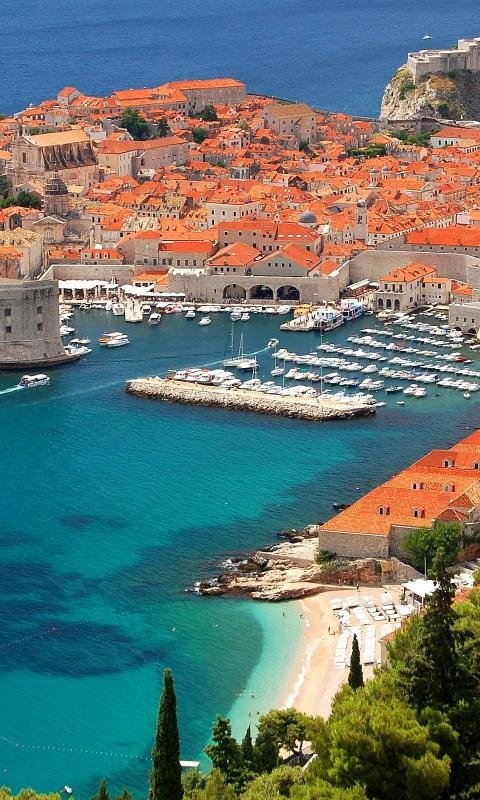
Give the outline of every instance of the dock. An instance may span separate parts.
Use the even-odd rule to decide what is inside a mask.
[[[156,399],[172,403],[224,408],[231,410],[244,411],[267,415],[280,416],[312,421],[339,420],[374,416],[376,411],[373,405],[347,403],[327,397],[314,397],[271,395],[254,390],[240,389],[228,389],[217,386],[198,384],[158,377],[147,377],[128,381],[126,385],[127,393],[149,399]]]

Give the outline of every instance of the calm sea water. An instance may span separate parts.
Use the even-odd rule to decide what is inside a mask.
[[[237,0],[203,0],[202,4],[184,0],[117,0],[114,8],[104,0],[18,0],[3,17],[0,32],[0,112],[10,113],[55,93],[64,85],[74,85],[85,92],[102,94],[128,86],[148,86],[180,78],[232,75],[244,80],[251,91],[304,100],[322,108],[373,116],[378,112],[383,88],[395,69],[405,61],[406,53],[424,46],[421,38],[427,31],[434,39],[426,44],[435,47],[449,46],[460,37],[479,36],[477,0],[458,0],[454,5],[448,0],[335,0]]]
[[[76,312],[73,322],[78,333],[95,341],[107,326],[127,330],[132,343],[127,348],[107,350],[98,347],[81,363],[52,371],[50,387],[0,395],[2,438],[0,568],[0,661],[2,696],[0,723],[0,766],[2,781],[16,789],[32,783],[42,790],[54,790],[69,782],[81,798],[89,797],[103,774],[116,790],[127,784],[140,798],[144,789],[162,670],[167,664],[174,669],[179,701],[183,758],[197,758],[205,744],[215,712],[228,713],[234,704],[234,722],[238,733],[274,700],[293,657],[301,626],[295,606],[267,606],[231,599],[202,599],[183,591],[196,577],[210,575],[224,556],[272,541],[277,530],[329,517],[333,501],[350,501],[430,448],[454,442],[478,423],[478,402],[445,391],[398,406],[393,400],[373,419],[323,425],[143,401],[124,394],[125,378],[162,372],[171,366],[209,363],[222,357],[229,333],[229,319],[217,314],[208,328],[178,317],[164,317],[159,327],[134,326],[100,312]],[[258,350],[279,331],[280,318],[255,316],[242,326],[248,350]],[[308,353],[318,341],[314,334],[280,334],[281,345]],[[337,342],[366,324],[360,320],[330,335]],[[0,391],[17,383],[17,374],[0,375]],[[264,374],[271,368],[271,357],[261,354]]]

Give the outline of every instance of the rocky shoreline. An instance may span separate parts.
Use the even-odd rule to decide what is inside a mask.
[[[358,560],[336,559],[320,565],[316,561],[318,546],[317,541],[318,525],[309,525],[305,530],[283,532],[280,536],[290,539],[257,551],[244,557],[236,557],[228,559],[220,565],[225,571],[210,580],[196,582],[192,588],[188,590],[207,597],[216,597],[228,594],[241,596],[246,595],[255,600],[274,602],[299,599],[318,594],[334,586],[345,588],[360,585],[381,585],[391,579],[391,566],[389,562],[369,558]]]
[[[318,421],[348,419],[373,416],[376,412],[374,407],[365,405],[352,406],[329,398],[323,398],[320,403],[317,398],[270,395],[255,391],[224,389],[220,386],[195,384],[157,377],[147,377],[128,381],[126,385],[127,393],[146,398],[186,404],[225,408],[234,410],[254,412],[260,414],[282,416],[303,420]]]

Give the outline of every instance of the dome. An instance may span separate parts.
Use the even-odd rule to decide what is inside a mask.
[[[305,211],[299,216],[299,220],[298,220],[300,224],[317,224],[318,221],[316,216],[313,212],[309,211]]]

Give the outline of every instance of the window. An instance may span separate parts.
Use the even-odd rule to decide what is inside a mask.
[[[473,463],[473,469],[478,470],[480,469],[480,462],[477,462],[477,461]]]
[[[446,484],[443,488],[444,491],[447,492],[453,492],[455,491],[455,487],[454,484]]]
[[[5,333],[7,334],[11,334],[12,332],[12,327],[11,325],[7,325],[6,327],[5,325]]]
[[[22,162],[24,165],[27,161],[27,154],[24,152],[22,152]]]
[[[37,330],[38,332],[42,332],[43,330],[43,323],[39,322],[41,323],[37,323]]]
[[[415,490],[420,490],[424,488],[424,486],[423,482],[413,482],[411,488]]]
[[[447,459],[446,458],[443,462],[443,466],[444,468],[448,468],[453,467],[453,462]]]
[[[423,509],[420,509],[416,508],[414,509],[413,510],[413,517],[416,518],[423,518],[425,515],[425,513]]]
[[[41,306],[37,306],[36,310],[38,315],[43,313],[43,307]]]
[[[5,308],[4,312],[4,316],[6,317],[10,317],[12,312],[11,309],[12,308]]]
[[[389,515],[390,512],[390,508],[381,506],[378,510],[379,515],[383,516],[388,515]]]

